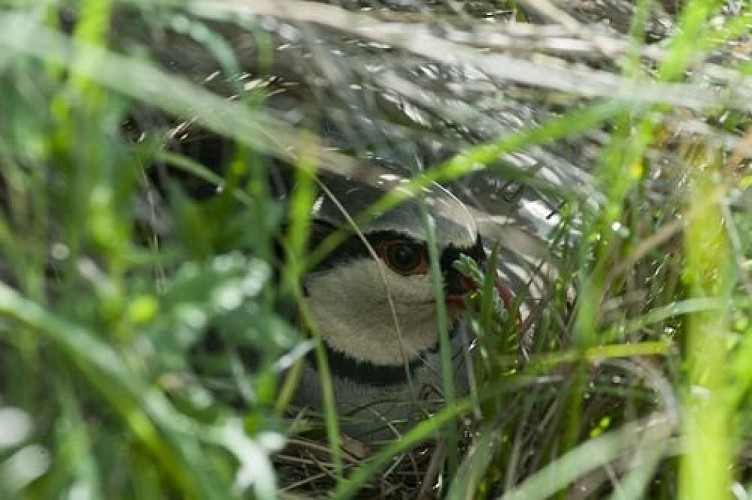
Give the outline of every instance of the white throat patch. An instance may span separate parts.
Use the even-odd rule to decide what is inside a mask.
[[[306,300],[320,333],[330,347],[360,361],[366,361],[379,365],[400,365],[417,357],[421,352],[434,346],[437,341],[436,301],[431,278],[427,275],[402,276],[392,271],[381,262],[369,257],[359,257],[330,269],[313,272],[306,279],[305,284],[308,294]],[[393,312],[387,294],[391,294],[394,310]]]

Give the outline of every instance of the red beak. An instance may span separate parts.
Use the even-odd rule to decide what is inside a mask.
[[[500,297],[504,303],[505,308],[511,313],[519,315],[519,311],[513,311],[514,294],[501,282],[501,280],[497,279],[495,285]]]
[[[449,308],[455,310],[465,310],[465,296],[469,293],[477,290],[480,286],[465,276],[459,275],[455,277],[455,285],[452,293],[446,294],[446,303]],[[520,314],[518,309],[514,307],[514,295],[511,290],[504,285],[501,280],[497,278],[495,286],[504,305],[509,314],[513,316],[516,322],[520,322]]]

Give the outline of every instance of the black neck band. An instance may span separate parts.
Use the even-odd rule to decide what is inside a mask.
[[[339,377],[349,379],[361,384],[375,386],[387,386],[407,383],[408,377],[408,372],[412,375],[422,362],[420,358],[415,358],[405,365],[379,365],[366,361],[362,361],[332,348],[325,343],[330,372]],[[307,358],[309,363],[315,364],[313,352]]]

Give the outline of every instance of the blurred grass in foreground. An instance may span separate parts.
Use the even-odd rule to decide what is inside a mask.
[[[596,82],[566,83],[576,66],[547,67],[552,77],[531,84],[536,72],[509,76],[514,82],[551,92],[529,97],[537,105],[554,111],[509,133],[467,145],[411,184],[416,191],[428,180],[458,181],[482,169],[559,196],[559,224],[545,243],[558,272],[532,310],[534,334],[523,358],[503,328],[489,336],[488,303],[479,307],[478,390],[364,459],[351,460],[345,451],[305,457],[309,466],[291,467],[283,448],[291,424],[279,399],[282,370],[300,358],[303,338],[279,307],[299,299],[298,278],[319,254],[306,255],[312,168],[324,164],[347,171],[354,161],[320,146],[319,138],[266,111],[272,91],[251,86],[230,100],[156,63],[147,54],[161,50],[109,32],[109,18],[125,12],[181,32],[213,54],[225,69],[243,65],[232,57],[233,46],[211,30],[237,6],[234,2],[137,3],[89,1],[64,5],[76,14],[72,30],[58,3],[16,2],[0,11],[0,248],[0,497],[42,498],[86,494],[93,497],[180,498],[277,497],[298,480],[304,486],[291,492],[350,498],[362,493],[415,495],[419,489],[456,499],[483,496],[526,498],[606,496],[617,498],[747,498],[752,492],[749,462],[752,368],[749,168],[752,80],[749,58],[750,6],[697,0],[682,5],[672,34],[656,46],[640,42],[655,4],[636,1],[631,45],[615,35],[585,31],[584,41],[613,53]],[[585,150],[595,150],[591,185],[567,186],[562,194],[551,181],[497,161],[504,155],[567,142],[575,144],[574,164],[585,170]],[[187,153],[165,149],[170,130],[183,119],[227,140],[228,169],[219,173]],[[445,456],[460,458],[457,466],[430,471],[415,448],[458,419],[468,421]],[[300,188],[287,209],[273,194],[271,157],[295,168]],[[145,126],[143,137],[128,138],[128,127],[145,107],[172,118]],[[258,65],[276,65],[273,41],[258,27]],[[184,186],[185,178],[221,188],[207,200],[196,200]],[[417,21],[413,46],[398,36],[391,42],[414,57],[431,55],[419,42]],[[303,22],[318,12],[311,3],[278,15]],[[470,93],[467,109],[504,109],[504,99],[474,101]],[[489,53],[471,60],[505,83]],[[387,36],[345,23],[338,28],[351,36]],[[418,131],[451,141],[462,127]],[[218,349],[201,349],[209,328],[220,338]],[[448,35],[442,39],[464,56],[469,47]],[[341,441],[330,417],[327,448]],[[158,190],[151,181],[155,170],[168,172]],[[275,274],[280,244],[285,262],[281,278]],[[509,100],[529,95],[509,84]],[[260,1],[254,6],[268,15],[275,5]],[[395,192],[373,211],[400,201]],[[311,422],[295,422],[293,434]],[[482,35],[484,22],[470,18]],[[317,24],[337,23],[333,15]]]

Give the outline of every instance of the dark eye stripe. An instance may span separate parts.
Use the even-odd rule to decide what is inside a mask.
[[[323,270],[330,269],[341,263],[360,258],[370,258],[371,254],[359,235],[353,234],[344,242],[332,252],[317,266],[316,270]],[[445,274],[455,272],[452,266],[453,262],[459,258],[460,254],[465,254],[479,262],[483,262],[486,255],[479,235],[473,247],[465,248],[450,246],[444,249],[440,257],[440,266]],[[379,231],[365,235],[369,243],[375,250],[379,245],[392,240],[401,240],[412,241],[417,245],[422,247],[421,243],[402,233],[394,231]],[[314,223],[317,225],[312,235],[311,245],[314,249],[327,235],[333,232],[335,228],[326,224]]]
[[[451,245],[443,250],[440,259],[440,267],[444,270],[451,270],[453,262],[457,260],[461,254],[467,255],[479,263],[485,262],[486,257],[485,250],[484,250],[480,236],[478,236],[474,245],[469,248],[456,247]]]

